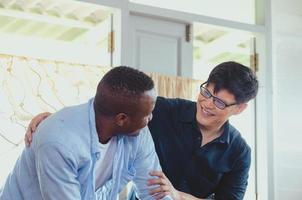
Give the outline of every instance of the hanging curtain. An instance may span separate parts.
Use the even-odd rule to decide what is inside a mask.
[[[176,76],[168,76],[155,73],[149,73],[149,74],[154,81],[156,90],[157,90],[159,96],[161,96],[171,98],[182,98],[192,100],[196,100],[199,90],[199,85],[200,85],[202,81],[193,79],[180,77]]]

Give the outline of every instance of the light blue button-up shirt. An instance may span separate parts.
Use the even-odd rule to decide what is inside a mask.
[[[88,103],[76,106],[65,108],[49,117],[40,124],[35,135],[31,146],[24,149],[13,170],[7,179],[0,196],[0,200],[31,200],[52,199],[56,200],[101,199],[107,199],[112,200],[116,199],[118,194],[129,181],[133,180],[137,187],[141,199],[153,199],[148,193],[150,187],[147,187],[147,180],[151,177],[147,174],[153,170],[160,170],[159,160],[155,152],[153,141],[148,128],[142,129],[137,137],[132,137],[120,135],[117,140],[117,150],[114,158],[112,179],[107,182],[104,186],[96,190],[95,183],[94,167],[96,162],[101,157],[98,146],[98,137],[96,129],[94,107],[93,109],[93,98]]]

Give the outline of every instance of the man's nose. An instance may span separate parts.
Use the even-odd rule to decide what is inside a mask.
[[[215,108],[215,103],[214,105],[213,97],[208,97],[210,98],[205,98],[205,106],[208,108]]]

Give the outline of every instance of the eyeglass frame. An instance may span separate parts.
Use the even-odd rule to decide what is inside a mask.
[[[208,84],[207,80],[206,82],[205,82],[200,85],[200,89],[199,93],[204,97],[207,99],[208,99],[212,98],[213,104],[218,108],[222,110],[226,108],[231,106],[239,104],[237,102],[229,104],[226,103],[221,99],[215,96],[205,87],[203,86],[206,84]],[[215,102],[219,101],[218,102],[220,101],[224,106],[222,107],[217,106],[217,104]],[[210,96],[206,96],[202,93],[202,89],[207,92]]]

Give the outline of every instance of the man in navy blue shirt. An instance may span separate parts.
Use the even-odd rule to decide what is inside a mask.
[[[161,186],[149,191],[156,199],[160,199],[166,195],[170,195],[173,199],[201,199],[207,198],[229,200],[243,199],[244,194],[246,190],[249,170],[251,161],[251,152],[250,148],[240,134],[228,121],[229,117],[239,114],[247,107],[247,103],[256,96],[258,89],[258,82],[254,73],[248,68],[236,62],[225,62],[215,67],[211,72],[207,81],[200,86],[200,93],[196,102],[180,99],[169,99],[158,96],[153,114],[153,118],[148,125],[152,135],[163,172],[156,171],[149,173],[155,177],[148,182],[149,185],[161,184]],[[30,129],[34,128],[45,115],[40,115],[32,124]],[[26,138],[27,141],[31,139],[31,131],[28,131]]]
[[[232,62],[225,62],[215,67],[210,74],[208,80],[200,86],[200,93],[196,102],[180,99],[167,99],[162,97],[158,97],[153,114],[153,119],[149,122],[148,126],[151,132],[164,174],[160,172],[156,172],[152,175],[157,175],[160,179],[152,179],[149,184],[161,184],[163,188],[159,188],[152,191],[156,194],[159,190],[164,190],[163,194],[170,193],[179,195],[184,199],[209,198],[231,200],[243,199],[244,194],[247,186],[248,174],[251,161],[251,152],[250,148],[240,134],[228,121],[230,116],[240,114],[247,106],[247,102],[256,96],[258,89],[258,82],[254,73],[248,68],[238,63]]]

